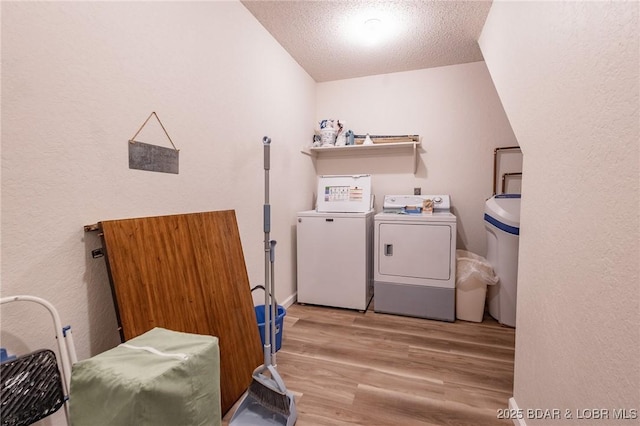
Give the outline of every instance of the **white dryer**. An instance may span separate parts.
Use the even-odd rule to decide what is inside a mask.
[[[378,312],[449,321],[455,321],[455,262],[457,222],[456,216],[450,212],[450,197],[446,195],[387,195],[384,200],[383,212],[375,215],[374,220],[374,310]],[[432,200],[433,212],[425,213],[420,210],[424,200]]]

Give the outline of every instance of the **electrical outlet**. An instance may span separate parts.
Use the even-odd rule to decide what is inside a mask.
[[[416,187],[415,189],[414,187],[414,195],[421,195],[421,189],[420,187]]]

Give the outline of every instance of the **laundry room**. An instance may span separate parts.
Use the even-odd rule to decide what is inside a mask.
[[[418,135],[420,142],[415,159],[411,150],[368,151],[362,154],[350,153],[341,156],[328,154],[316,157],[315,164],[318,175],[371,173],[376,211],[381,211],[384,194],[413,194],[416,187],[424,194],[449,194],[452,201],[452,212],[458,216],[458,247],[485,255],[485,241],[482,212],[486,199],[492,195],[493,159],[494,148],[518,144],[484,62],[475,62],[451,66],[319,83],[317,90],[317,119],[334,118],[344,120],[346,128],[352,129],[356,134],[387,135]]]
[[[59,345],[45,309],[10,297],[27,294],[51,302],[71,329],[78,362],[98,361],[136,335],[125,321],[168,327],[168,313],[187,318],[175,331],[213,335],[216,322],[226,327],[220,334],[220,408],[213,423],[228,424],[250,389],[274,363],[287,388],[278,395],[298,406],[284,409],[301,424],[509,424],[526,409],[563,408],[571,411],[601,406],[633,414],[640,406],[636,391],[638,336],[638,143],[638,3],[549,2],[252,2],[232,1],[52,2],[1,2],[2,29],[2,280],[1,339],[8,358]],[[470,48],[438,46],[434,39],[421,39],[421,51],[432,45],[442,58],[452,52],[469,56],[405,69],[411,55],[399,59],[392,47],[379,58],[385,69],[373,68],[370,48],[329,44],[305,47],[320,64],[346,53],[350,62],[314,75],[304,57],[295,57],[258,5],[269,5],[308,37],[324,27],[305,28],[325,3],[437,6],[442,20],[422,18],[419,27],[438,25],[470,8],[484,7],[471,36],[453,23],[438,33],[444,39],[467,36]],[[519,217],[497,227],[519,246],[517,311],[493,315],[483,299],[481,321],[456,319],[456,251],[462,250],[487,262],[492,242],[487,219],[488,200],[500,193],[518,194]],[[331,120],[355,136],[354,146],[315,147],[325,120]],[[345,218],[355,223],[340,229],[335,244],[323,228],[311,229],[320,243],[300,244],[301,226],[321,217],[323,227]],[[424,292],[405,291],[400,277],[434,266],[419,258],[423,251],[438,261]],[[272,352],[265,348],[265,323],[251,308],[272,305],[278,321]],[[117,283],[144,271],[149,298],[132,291],[127,305]],[[344,212],[332,205],[318,207],[329,187],[328,197],[364,201],[357,211]],[[299,287],[306,267],[317,282],[310,293]],[[333,273],[362,284],[355,293],[331,278]],[[39,424],[56,426],[67,423],[62,409]],[[186,284],[204,276],[205,267],[214,277],[195,290]],[[367,176],[368,201],[351,181]],[[605,222],[597,214],[606,205],[618,215]],[[228,361],[235,357],[251,365],[233,372]],[[340,265],[321,263],[325,255],[340,253]],[[166,301],[153,319],[148,302]],[[405,250],[404,243],[424,240],[425,248]],[[146,158],[134,150],[145,149],[166,156]],[[357,249],[340,242],[353,235]],[[124,243],[138,244],[135,256]],[[325,14],[347,19],[349,12]],[[543,423],[521,418],[520,425]],[[382,274],[375,266],[388,261]],[[166,219],[165,223],[131,221]],[[196,311],[207,319],[192,320]]]

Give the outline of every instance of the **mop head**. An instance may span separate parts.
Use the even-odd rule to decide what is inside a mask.
[[[288,417],[291,413],[290,408],[292,402],[287,394],[284,384],[278,374],[270,365],[268,369],[272,375],[272,379],[262,374],[254,374],[252,382],[249,387],[248,394],[258,401],[262,405],[270,410],[281,414]]]

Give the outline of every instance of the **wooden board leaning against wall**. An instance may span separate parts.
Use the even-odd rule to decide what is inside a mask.
[[[99,222],[94,229],[100,232],[122,341],[126,341],[156,327],[190,333],[212,335],[219,338],[220,352],[220,385],[222,413],[227,412],[245,391],[251,382],[252,372],[262,361],[261,343],[256,321],[245,262],[234,210],[105,221]]]

